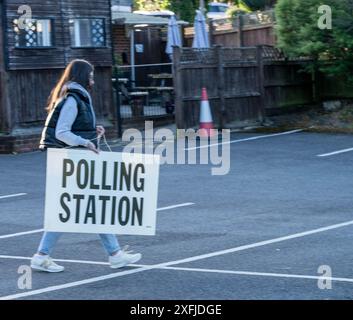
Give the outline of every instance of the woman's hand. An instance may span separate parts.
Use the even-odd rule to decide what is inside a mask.
[[[89,141],[86,146],[87,148],[97,154],[99,154],[99,151],[94,144],[90,141]]]
[[[100,138],[105,134],[105,130],[103,126],[96,126],[96,130],[98,137],[99,138]]]

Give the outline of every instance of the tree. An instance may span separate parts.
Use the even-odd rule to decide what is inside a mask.
[[[257,10],[262,10],[267,9],[273,6],[274,5],[276,1],[272,0],[241,0],[238,2],[243,2],[248,8],[254,11]]]
[[[139,10],[147,10],[151,11],[164,10],[170,10],[176,13],[177,16],[181,19],[192,23],[194,19],[195,15],[195,10],[199,9],[200,1],[198,0],[134,0],[134,9]],[[247,12],[257,10],[261,10],[273,6],[276,0],[231,0],[233,1],[226,0],[222,0],[218,2],[230,3],[234,6],[242,11]]]
[[[322,7],[322,0],[279,0],[276,9],[278,46],[290,57],[307,56],[313,58],[313,63],[309,64],[308,69],[312,70],[317,68],[327,74],[341,76],[353,81],[353,0],[326,0],[325,4],[330,7]],[[332,11],[332,28],[330,28],[329,19]],[[321,6],[322,10],[318,10]]]
[[[169,9],[177,14],[178,17],[183,20],[192,23],[194,20],[195,16],[195,12],[199,7],[199,0],[186,0],[188,1],[182,0],[171,0],[171,3]]]
[[[229,2],[233,4],[235,6],[241,8],[246,8],[246,11],[250,11],[263,10],[268,9],[274,6],[277,0],[238,0],[228,1],[224,0],[220,2]]]
[[[193,22],[195,15],[195,11],[199,6],[199,0],[186,0],[188,1],[182,0],[134,0],[134,8],[137,10],[146,10],[150,11],[165,10],[170,10],[176,13],[177,16],[181,19],[189,22]]]
[[[134,8],[137,10],[143,10],[152,11],[168,9],[170,5],[171,0],[134,0]]]

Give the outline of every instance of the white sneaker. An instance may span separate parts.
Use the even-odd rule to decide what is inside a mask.
[[[36,254],[32,257],[31,262],[31,268],[35,270],[43,271],[52,273],[56,273],[64,271],[64,267],[57,264],[51,259],[49,255],[40,255]]]
[[[119,251],[116,255],[112,256],[109,257],[109,260],[111,268],[115,269],[123,267],[130,264],[135,263],[141,259],[142,257],[143,256],[139,253],[132,254],[131,251],[127,251],[128,246],[127,245],[124,249]]]

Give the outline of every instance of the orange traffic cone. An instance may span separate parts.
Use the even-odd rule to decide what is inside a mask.
[[[202,97],[201,101],[200,118],[200,129],[204,129],[199,131],[200,132],[200,136],[207,137],[214,136],[216,132],[214,129],[213,121],[211,112],[206,88],[202,88]]]

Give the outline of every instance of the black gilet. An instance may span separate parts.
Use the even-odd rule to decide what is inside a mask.
[[[66,94],[66,95],[54,108],[49,114],[46,120],[44,128],[42,134],[39,147],[41,150],[45,150],[47,148],[64,148],[69,146],[61,141],[55,138],[55,131],[58,120],[62,109],[68,97],[71,96],[76,100],[77,104],[78,113],[71,130],[73,134],[80,136],[85,139],[91,140],[97,147],[97,136],[96,129],[94,125],[94,117],[90,105],[89,99],[79,90],[73,89],[69,89]]]

